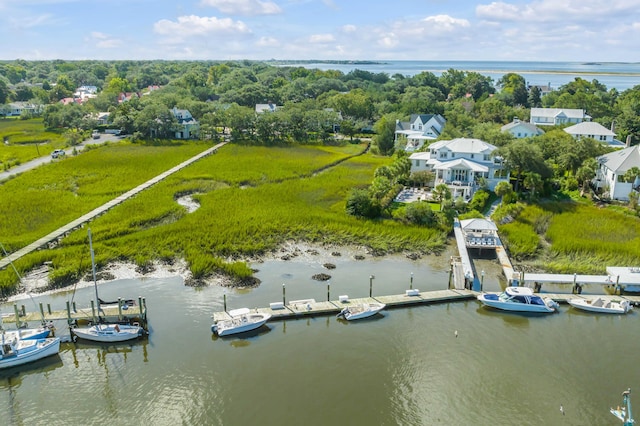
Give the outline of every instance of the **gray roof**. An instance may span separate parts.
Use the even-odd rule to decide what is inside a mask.
[[[640,167],[640,145],[635,146],[623,149],[601,156],[597,158],[599,164],[604,164],[608,168],[617,174],[621,174],[634,167]]]
[[[494,222],[490,221],[491,220],[476,218],[471,219],[461,220],[460,224],[463,230],[490,230],[497,231],[497,227]]]
[[[514,128],[519,127],[523,127],[529,131],[538,134],[543,134],[544,132],[543,130],[539,128],[535,125],[527,122],[518,121],[514,121],[512,122],[507,124],[501,127],[501,131],[508,131]]]
[[[615,136],[615,133],[600,124],[596,122],[583,122],[566,128],[565,127],[564,131],[572,135],[594,135]]]
[[[581,118],[579,119],[592,118],[586,114],[584,110],[580,109],[551,108],[531,108],[531,117],[550,117],[563,116],[569,118]]]
[[[451,140],[444,140],[438,141],[430,145],[428,148],[436,150],[445,147],[453,152],[460,153],[489,153],[498,148],[493,145],[478,139],[460,138]]]

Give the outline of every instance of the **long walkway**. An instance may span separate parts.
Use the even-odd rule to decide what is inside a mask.
[[[11,262],[15,261],[73,230],[85,223],[104,213],[108,210],[161,181],[204,157],[216,152],[220,147],[224,146],[227,142],[222,142],[185,161],[136,187],[131,190],[83,215],[79,218],[61,227],[39,239],[23,248],[12,253],[0,260],[0,269],[6,268]]]

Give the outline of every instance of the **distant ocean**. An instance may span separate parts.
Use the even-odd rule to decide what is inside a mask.
[[[307,68],[315,68],[323,70],[335,69],[347,73],[355,69],[359,69],[377,73],[386,73],[390,76],[398,73],[405,76],[412,76],[424,71],[431,72],[438,76],[449,69],[454,69],[464,71],[473,71],[492,78],[496,81],[506,74],[512,72],[519,74],[524,77],[528,84],[535,85],[550,85],[554,90],[578,77],[590,81],[595,79],[610,89],[614,88],[621,92],[640,84],[640,63],[598,62],[533,62],[511,61],[352,61],[339,61],[333,62],[323,61],[321,62],[302,62],[295,64]]]

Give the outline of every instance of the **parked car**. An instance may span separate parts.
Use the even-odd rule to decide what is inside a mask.
[[[60,149],[56,149],[51,153],[51,157],[54,159],[61,157],[64,157],[66,154],[64,150]]]
[[[94,131],[92,134],[92,138],[95,139],[99,139],[100,137],[100,133],[98,131]]]

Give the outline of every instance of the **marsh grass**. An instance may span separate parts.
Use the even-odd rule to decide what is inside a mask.
[[[60,133],[48,131],[45,131],[41,117],[28,120],[12,119],[0,119],[0,169],[5,170],[20,164],[42,156],[47,156],[54,149],[63,147],[66,143],[64,138]]]
[[[284,242],[291,240],[325,244],[365,246],[378,253],[393,251],[432,252],[442,249],[446,241],[446,234],[438,230],[404,225],[392,220],[366,221],[345,214],[345,201],[352,188],[366,186],[371,180],[375,169],[390,162],[389,158],[370,155],[355,156],[365,147],[297,147],[289,149],[235,146],[230,144],[212,155],[173,175],[161,183],[114,208],[91,223],[95,252],[100,266],[115,260],[131,260],[141,265],[156,259],[185,258],[195,279],[201,279],[213,273],[221,273],[241,280],[251,276],[252,272],[243,260],[273,252]],[[52,261],[56,271],[51,275],[54,286],[65,285],[77,278],[80,252],[86,251],[86,230],[77,230],[62,240],[61,246],[24,257],[20,263],[27,270],[45,260]],[[175,202],[176,194],[194,193],[202,206],[192,214]]]
[[[510,252],[513,256],[521,260],[535,258],[530,262],[540,269],[551,272],[566,273],[589,273],[606,274],[606,266],[635,266],[640,264],[640,219],[611,209],[600,208],[582,203],[566,202],[554,202],[528,206],[522,209],[514,222],[500,226],[500,231],[504,236]]]

